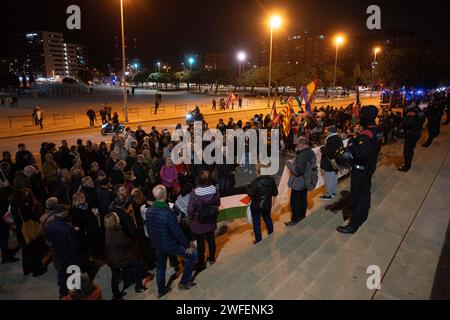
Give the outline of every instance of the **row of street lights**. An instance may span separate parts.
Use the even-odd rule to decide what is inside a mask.
[[[123,0],[120,0],[121,18],[122,46],[122,64],[124,72],[123,78],[124,88],[124,110],[125,122],[128,122],[128,112],[127,91],[127,87],[125,75],[126,66],[125,45],[124,15]],[[281,26],[282,22],[281,17],[276,15],[271,17],[269,21],[270,29],[270,39],[269,62],[268,96],[268,107],[270,107],[271,93],[272,56],[273,54],[273,32]],[[336,77],[339,46],[344,42],[344,38],[341,34],[335,37],[336,49],[333,83],[333,92],[334,90],[333,100],[336,93]],[[374,50],[374,60],[372,66],[371,97],[372,95],[374,84],[377,52],[378,54],[381,49],[377,46]],[[243,62],[246,61],[247,57],[246,52],[240,51],[237,55],[237,59],[239,63],[239,76],[241,76]],[[189,57],[188,60],[191,72],[195,60],[193,57]],[[160,72],[161,63],[157,61],[158,72]],[[170,67],[163,66],[167,72],[169,72]],[[183,67],[186,65],[182,62]]]

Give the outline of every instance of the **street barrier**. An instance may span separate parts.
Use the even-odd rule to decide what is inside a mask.
[[[158,107],[157,114],[165,114],[165,109],[166,109],[164,105],[161,105]],[[150,111],[151,109],[151,114],[153,115],[155,111],[155,107],[153,106],[151,106]]]
[[[13,122],[27,122],[31,120],[32,127],[33,126],[35,125],[34,122],[33,118],[30,116],[8,116],[9,121],[9,125],[11,129],[12,127]]]
[[[186,113],[187,111],[187,105],[183,104],[184,105],[175,105],[175,112],[179,111],[183,111],[183,109]]]
[[[53,123],[56,124],[56,121],[73,120],[71,121],[75,122],[75,113],[70,113],[72,114],[53,114]]]

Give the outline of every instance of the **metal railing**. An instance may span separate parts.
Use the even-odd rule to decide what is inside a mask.
[[[34,126],[35,125],[34,120],[31,116],[8,116],[9,121],[9,125],[11,129],[12,128],[13,122],[26,122],[31,121],[32,126]]]
[[[75,122],[75,113],[70,113],[68,114],[53,114],[53,124],[57,124],[55,123],[58,121],[73,120],[71,121]]]

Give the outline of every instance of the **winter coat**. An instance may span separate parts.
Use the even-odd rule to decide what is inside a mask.
[[[191,229],[193,233],[200,234],[211,232],[215,231],[217,228],[217,224],[201,224],[198,219],[197,214],[201,207],[207,205],[211,205],[220,206],[220,196],[215,186],[212,185],[208,186],[200,186],[194,189],[191,193],[189,201],[187,213],[189,218],[191,222]]]
[[[26,189],[24,188],[32,189],[31,181],[29,177],[28,178],[22,170],[17,172],[16,172],[13,185],[13,189],[15,190]]]
[[[175,213],[171,210],[165,202],[159,201],[155,201],[153,205],[149,208],[148,208],[145,216],[144,225],[149,236],[154,249],[162,254],[171,255],[175,253],[179,248],[180,246],[187,249],[189,246],[189,242],[182,230],[180,225],[177,220]]]
[[[337,133],[333,133],[333,134],[328,135],[325,141],[325,144],[321,149],[322,156],[321,154],[320,168],[324,170],[329,172],[334,171],[336,171],[333,167],[330,160],[334,159],[335,157],[336,152],[342,145],[342,141],[338,134]]]
[[[317,157],[310,147],[302,150],[298,152],[294,164],[290,161],[286,161],[286,165],[291,173],[290,177],[288,181],[288,187],[294,190],[299,191],[306,189],[306,185],[305,180],[303,176],[306,172],[307,163],[310,161],[315,162]]]
[[[129,264],[132,261],[136,260],[135,249],[134,242],[130,238],[125,235],[126,234],[119,229],[117,230],[107,230],[105,234],[105,260],[107,265],[111,268],[122,268]]]
[[[251,209],[252,213],[258,211],[262,214],[266,215],[270,213],[272,205],[272,197],[278,195],[278,188],[276,184],[275,179],[271,176],[263,176],[258,177],[251,182],[249,189],[248,194],[252,201],[251,204]]]
[[[178,176],[177,171],[175,166],[163,166],[160,171],[160,175],[162,182],[163,185],[168,188],[172,188],[176,186],[177,184],[177,180]]]

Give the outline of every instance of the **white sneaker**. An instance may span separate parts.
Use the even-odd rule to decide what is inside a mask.
[[[249,170],[249,174],[252,174],[253,173],[252,170]]]
[[[169,277],[175,274],[176,274],[176,270],[172,267],[171,266],[168,273],[169,275]]]
[[[244,169],[243,172],[248,172],[248,169]]]

